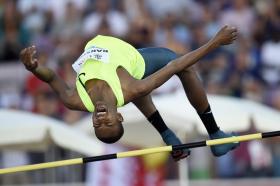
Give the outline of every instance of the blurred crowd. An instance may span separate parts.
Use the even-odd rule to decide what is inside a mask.
[[[217,50],[205,57],[195,66],[208,93],[213,94],[220,94],[251,99],[263,103],[280,110],[280,0],[221,0],[217,1],[207,0],[47,0],[0,0],[0,65],[7,65],[18,62],[20,49],[32,45],[36,45],[39,62],[52,68],[71,86],[75,86],[75,79],[76,75],[72,69],[72,64],[80,55],[86,42],[98,34],[115,36],[123,39],[137,48],[157,46],[170,48],[180,54],[184,54],[199,47],[205,43],[224,25],[236,26],[239,31],[238,39],[234,44]],[[1,92],[0,107],[9,107],[27,110],[63,120],[69,123],[74,123],[84,116],[82,112],[74,112],[64,108],[49,87],[31,74],[25,76],[24,83],[20,84],[20,92],[16,94],[17,99],[4,95],[12,92]],[[172,83],[166,88],[156,94],[169,93],[175,91],[180,87],[178,83]],[[16,73],[10,73],[11,77],[16,75]]]
[[[180,54],[196,49],[212,37],[222,25],[236,26],[239,31],[238,40],[233,45],[217,50],[201,60],[196,67],[208,93],[229,95],[247,98],[270,105],[276,109],[280,109],[280,51],[280,33],[280,0],[258,0],[254,1],[244,0],[223,0],[219,1],[201,0],[196,1],[186,0],[163,1],[159,0],[68,0],[57,1],[53,0],[46,1],[42,0],[1,0],[0,5],[0,63],[8,63],[17,61],[20,49],[34,44],[37,48],[40,63],[50,66],[60,74],[68,84],[74,86],[75,78],[71,65],[81,53],[86,42],[97,34],[112,35],[126,40],[137,48],[157,46],[170,48]],[[22,88],[23,94],[30,95],[37,100],[27,104],[19,104],[19,106],[38,112],[49,112],[58,113],[56,109],[65,112],[62,108],[56,105],[55,98],[39,80],[30,74]],[[49,100],[54,100],[50,110],[41,110],[45,97]],[[179,86],[173,84],[162,92],[168,92],[176,90]],[[62,117],[59,113],[56,117]],[[44,113],[50,115],[53,113]]]

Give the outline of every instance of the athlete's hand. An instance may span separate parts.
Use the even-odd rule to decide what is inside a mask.
[[[35,46],[31,46],[31,47],[26,48],[21,51],[20,54],[20,59],[21,61],[24,65],[26,69],[32,72],[35,71],[38,66],[38,60],[33,56],[36,54],[36,50]]]
[[[237,29],[235,27],[227,26],[227,25],[223,27],[217,32],[218,33],[214,36],[213,41],[213,42],[219,45],[219,46],[222,45],[226,45],[230,44],[235,40],[237,39]]]

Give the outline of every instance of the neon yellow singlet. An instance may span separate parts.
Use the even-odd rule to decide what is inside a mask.
[[[85,89],[85,84],[87,80],[94,79],[98,79],[106,81],[111,88],[117,100],[117,106],[119,107],[124,105],[124,99],[119,78],[116,71],[119,66],[121,66],[127,70],[131,76],[137,79],[141,79],[143,77],[145,70],[145,65],[144,60],[140,53],[131,45],[119,39],[113,37],[98,35],[87,43],[84,52],[76,62],[72,65],[74,69],[77,73],[76,85],[78,93],[83,103],[89,112],[93,112],[95,108],[90,98]]]

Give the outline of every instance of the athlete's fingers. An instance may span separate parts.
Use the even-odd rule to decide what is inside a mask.
[[[30,54],[30,47],[28,47],[27,49],[26,47],[26,52],[24,54],[25,59],[28,58],[29,58]]]
[[[30,46],[32,47],[28,47],[26,52],[25,61],[26,63],[30,63],[33,64],[34,63],[33,60],[33,56],[35,55],[36,51],[35,46]]]
[[[237,28],[235,27],[230,27],[231,34],[232,33],[237,32]]]
[[[27,58],[26,57],[28,51],[28,48],[26,48],[22,50],[20,54],[21,59]]]
[[[238,32],[233,32],[231,33],[233,36],[237,36],[238,34]]]
[[[232,38],[232,41],[235,41],[237,38],[237,36],[236,36]]]
[[[224,30],[228,28],[228,25],[224,25],[221,29],[222,30]]]
[[[23,48],[25,49],[21,50],[20,55],[22,58],[24,56],[27,50],[27,48]]]
[[[34,58],[34,56],[36,53],[36,48],[32,48],[31,52],[32,51],[31,57],[30,55],[31,59],[31,63],[35,64],[35,60],[36,61],[38,60]]]
[[[36,48],[33,44],[33,46],[31,46],[30,51],[31,49],[31,53],[33,56],[36,52]]]
[[[26,64],[28,63],[29,55],[29,50],[27,49],[24,53],[22,57],[23,63]]]
[[[34,67],[38,65],[38,60],[37,59],[33,59],[32,62],[32,63]]]
[[[31,59],[33,60],[29,61],[26,63],[25,64],[26,69],[31,70],[37,69],[36,68],[38,65],[38,60],[36,59]]]

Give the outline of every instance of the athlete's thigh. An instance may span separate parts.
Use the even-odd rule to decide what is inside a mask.
[[[178,57],[176,53],[169,49],[165,48],[156,47],[152,47],[150,48],[144,48],[138,49],[139,52],[143,57],[145,61],[145,72],[144,77],[146,77],[150,75],[159,70],[165,66],[171,61],[177,58]]]

